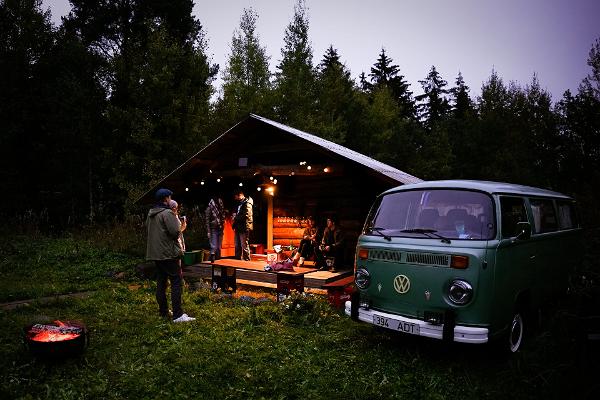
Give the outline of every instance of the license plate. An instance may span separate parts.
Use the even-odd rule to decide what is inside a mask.
[[[410,334],[416,335],[420,335],[420,326],[417,324],[380,316],[381,315],[373,315],[373,324],[377,326]]]

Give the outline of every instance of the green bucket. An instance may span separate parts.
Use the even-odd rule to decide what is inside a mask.
[[[203,262],[197,258],[201,258],[201,254],[199,250],[195,250],[193,251],[189,251],[185,252],[183,257],[183,261],[185,265],[190,265],[194,264],[198,262]]]

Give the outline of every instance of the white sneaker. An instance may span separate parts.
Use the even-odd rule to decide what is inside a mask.
[[[176,323],[194,321],[196,318],[188,316],[188,315],[184,313],[179,317],[173,320],[174,323]]]

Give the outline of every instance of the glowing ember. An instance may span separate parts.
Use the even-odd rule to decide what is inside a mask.
[[[38,342],[55,342],[71,340],[79,337],[82,332],[81,328],[73,326],[68,326],[60,321],[54,321],[55,325],[51,325],[37,324],[33,325],[29,331],[29,339]]]

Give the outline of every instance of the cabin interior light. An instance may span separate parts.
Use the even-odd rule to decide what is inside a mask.
[[[274,190],[275,190],[273,186],[269,186],[266,190],[266,192],[272,196],[274,196]]]
[[[276,179],[274,179],[273,182],[275,184],[277,184],[278,180]]]
[[[327,173],[330,172],[330,168],[329,167],[325,167],[323,170],[323,172]]]

